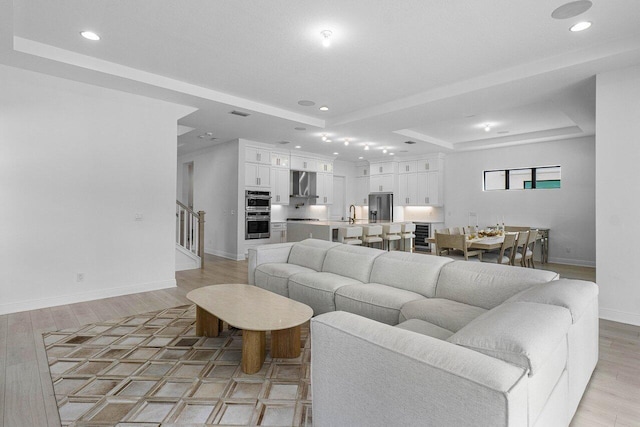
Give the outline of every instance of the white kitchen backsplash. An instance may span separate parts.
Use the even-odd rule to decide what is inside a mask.
[[[286,221],[287,218],[317,218],[315,219],[325,220],[329,218],[329,207],[322,205],[310,205],[305,201],[303,205],[296,208],[296,203],[292,201],[290,205],[272,205],[271,222]]]

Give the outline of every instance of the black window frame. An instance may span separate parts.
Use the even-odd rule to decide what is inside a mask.
[[[538,182],[537,175],[537,169],[559,168],[561,174],[561,165],[550,165],[548,166],[522,167],[503,169],[492,169],[483,171],[483,191],[498,191],[521,190],[525,190],[538,189],[537,182]],[[526,188],[510,189],[510,171],[519,170],[527,170],[527,169],[531,170],[531,188],[524,187]],[[494,172],[504,172],[505,181],[504,184],[504,189],[492,189],[488,190],[486,187],[487,177],[487,173],[491,173]],[[561,178],[557,180],[558,182],[558,187],[546,188],[541,189],[557,189],[561,188]]]

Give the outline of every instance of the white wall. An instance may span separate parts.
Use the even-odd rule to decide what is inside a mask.
[[[175,211],[177,120],[194,109],[5,66],[0,66],[0,198],[3,207],[0,211],[0,253],[3,273],[0,277],[0,314],[167,287],[175,286]],[[77,273],[84,273],[84,281],[76,283]],[[133,221],[137,213],[143,214],[142,221]]]
[[[597,282],[600,287],[600,313],[602,318],[640,325],[640,281],[638,277],[638,257],[633,247],[640,215],[640,191],[637,184],[640,159],[640,66],[597,75],[596,125],[597,129],[596,146],[597,193],[598,201],[596,207],[597,229]]]
[[[180,181],[187,163],[193,162],[194,211],[205,211],[205,252],[211,254],[232,259],[238,259],[238,247],[237,232],[239,225],[239,221],[243,220],[244,209],[239,210],[239,198],[244,203],[244,195],[239,197],[238,190],[239,172],[238,168],[239,156],[239,145],[237,140],[178,157],[178,177]],[[179,182],[177,188],[182,188]]]
[[[550,142],[515,146],[497,149],[448,154],[445,160],[444,198],[445,208],[445,222],[447,227],[468,225],[469,212],[477,213],[480,227],[494,225],[504,217],[505,224],[550,228],[550,262],[594,266],[596,261],[595,244],[595,144],[593,136]],[[501,191],[483,191],[483,170],[539,166],[560,165],[562,169],[561,189],[552,189]]]

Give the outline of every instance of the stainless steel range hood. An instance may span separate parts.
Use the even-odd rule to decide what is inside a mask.
[[[291,171],[291,193],[290,197],[298,198],[315,199],[319,197],[316,193],[316,172],[296,171]]]

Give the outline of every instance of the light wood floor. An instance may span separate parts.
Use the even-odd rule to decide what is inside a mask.
[[[142,293],[0,316],[0,427],[20,427],[59,426],[59,419],[41,336],[42,332],[77,327],[86,324],[190,303],[185,297],[188,291],[205,285],[225,283],[247,283],[247,262],[237,262],[207,255],[204,270],[193,270],[175,273],[178,283],[177,288]],[[640,327],[601,320],[600,325],[600,361],[571,426],[640,426]],[[562,277],[595,280],[595,270],[591,268],[547,264],[541,267],[559,272]]]

